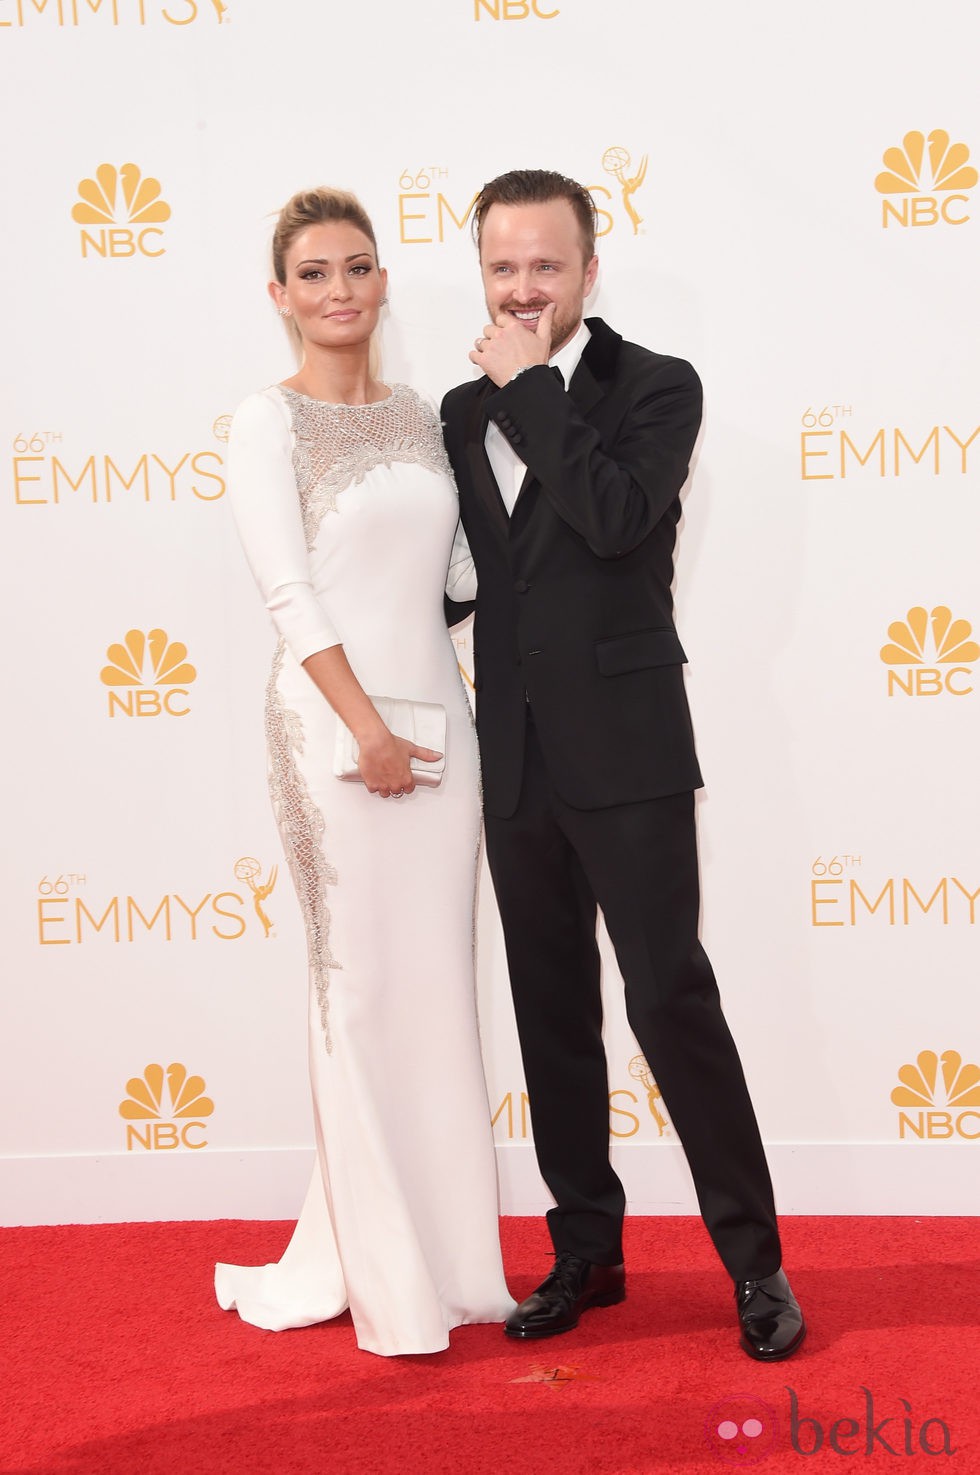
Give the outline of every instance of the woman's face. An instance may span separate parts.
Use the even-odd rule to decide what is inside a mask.
[[[367,341],[375,329],[387,283],[387,273],[378,267],[371,241],[352,223],[341,221],[311,225],[294,238],[285,256],[285,285],[270,283],[269,291],[278,308],[288,308],[304,341],[322,347],[352,347]]]

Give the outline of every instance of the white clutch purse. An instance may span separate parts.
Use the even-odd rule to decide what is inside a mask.
[[[394,734],[418,746],[430,748],[441,753],[443,757],[434,761],[425,761],[413,756],[410,765],[417,786],[437,787],[441,783],[445,769],[447,730],[447,710],[440,704],[402,699],[371,696],[371,701],[389,730]],[[347,781],[363,781],[357,764],[359,746],[349,729],[338,717],[334,762],[334,776]]]

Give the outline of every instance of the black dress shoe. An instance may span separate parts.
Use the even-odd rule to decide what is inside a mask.
[[[780,1269],[772,1275],[758,1280],[739,1281],[735,1282],[735,1298],[741,1330],[740,1344],[749,1355],[758,1360],[774,1361],[790,1357],[803,1342],[806,1332],[804,1318],[784,1272]]]
[[[612,1266],[597,1265],[567,1252],[557,1254],[553,1270],[542,1284],[510,1314],[503,1327],[507,1336],[526,1339],[546,1337],[571,1330],[577,1325],[582,1312],[592,1307],[613,1305],[626,1299],[624,1264]]]

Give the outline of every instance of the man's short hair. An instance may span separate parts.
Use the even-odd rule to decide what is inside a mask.
[[[472,228],[478,249],[481,245],[483,222],[493,204],[514,205],[545,203],[561,199],[567,200],[575,213],[581,230],[585,262],[590,261],[595,253],[595,239],[597,227],[597,214],[595,204],[588,190],[573,180],[555,171],[530,169],[508,171],[486,183],[477,198],[474,209]]]

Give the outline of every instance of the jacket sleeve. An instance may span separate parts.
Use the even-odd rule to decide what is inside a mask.
[[[229,446],[229,496],[235,523],[249,566],[280,636],[298,661],[342,642],[313,589],[297,486],[292,464],[292,435],[285,411],[269,395],[258,393],[245,400],[233,417]]]
[[[556,375],[543,365],[524,372],[489,398],[488,411],[542,487],[555,512],[603,559],[625,555],[642,543],[671,506],[685,482],[701,418],[702,394],[699,377],[685,360],[650,356],[630,381],[611,390],[625,399],[625,411],[611,447],[602,443],[598,430],[586,421]]]

